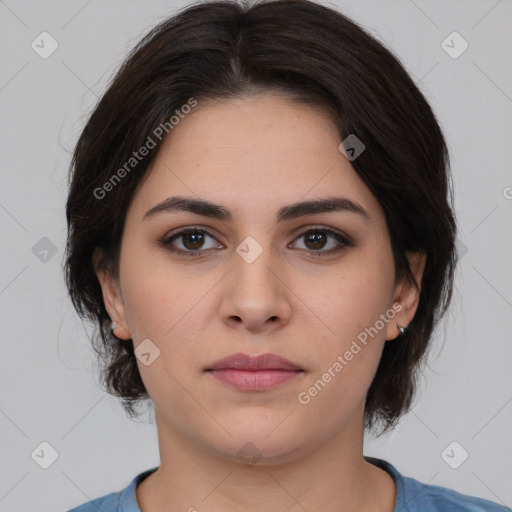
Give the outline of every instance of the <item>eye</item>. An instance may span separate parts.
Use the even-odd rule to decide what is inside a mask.
[[[219,243],[205,247],[205,241],[209,238],[215,241],[215,237],[206,230],[201,229],[195,228],[187,228],[165,237],[158,242],[172,252],[189,256],[197,256],[211,251],[216,248],[221,248],[224,246],[219,247]],[[317,256],[321,256],[339,252],[348,247],[354,246],[353,242],[346,236],[331,229],[318,226],[304,231],[298,235],[297,240],[304,239],[305,250]],[[326,249],[325,247],[331,245]]]
[[[205,239],[207,238],[216,239],[207,231],[202,229],[192,228],[193,229],[188,228],[161,240],[160,243],[172,251],[177,253],[191,255],[198,255],[202,252],[206,252],[208,249],[212,249],[212,247],[204,247]],[[179,241],[181,245],[181,248],[175,246],[174,243],[175,239]],[[199,251],[199,249],[204,249],[204,251]]]
[[[340,252],[347,247],[354,245],[348,237],[329,228],[318,226],[317,227],[304,231],[298,235],[297,239],[304,239],[305,250],[314,253],[319,256]],[[324,248],[330,245],[330,248]]]

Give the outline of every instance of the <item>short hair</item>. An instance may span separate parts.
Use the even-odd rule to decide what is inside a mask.
[[[239,1],[198,1],[159,23],[137,43],[120,67],[89,118],[77,142],[71,161],[66,214],[68,225],[65,266],[66,284],[77,314],[94,322],[97,329],[91,340],[101,365],[101,383],[107,392],[118,397],[129,416],[136,417],[135,406],[149,397],[139,373],[131,339],[125,344],[111,335],[109,317],[92,261],[94,247],[104,248],[101,268],[117,277],[121,240],[126,214],[135,191],[148,176],[162,141],[153,136],[158,127],[167,126],[172,115],[192,98],[198,101],[236,98],[266,92],[282,93],[293,100],[320,108],[334,118],[342,140],[353,133],[365,144],[365,151],[350,164],[381,205],[389,231],[397,281],[405,278],[416,285],[406,254],[419,251],[427,253],[417,310],[406,334],[385,344],[378,368],[365,398],[364,429],[372,430],[378,423],[384,425],[381,434],[395,426],[400,416],[409,410],[417,387],[417,376],[435,328],[451,302],[456,257],[455,240],[456,233],[449,156],[442,131],[429,104],[396,56],[362,27],[334,9],[307,0]],[[157,147],[130,169],[125,166],[135,151],[146,144],[150,136]],[[111,181],[115,174],[123,179]],[[101,199],[108,189],[108,199]]]

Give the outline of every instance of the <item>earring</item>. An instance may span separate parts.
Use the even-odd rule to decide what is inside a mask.
[[[400,335],[398,336],[403,336],[407,333],[408,329],[409,328],[403,327],[399,324],[397,324],[398,328],[400,332]]]
[[[112,333],[115,330],[117,326],[117,323],[114,321],[112,321],[111,326]]]

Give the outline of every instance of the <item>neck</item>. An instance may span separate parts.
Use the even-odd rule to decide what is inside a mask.
[[[395,500],[395,487],[391,476],[383,470],[365,461],[363,457],[363,430],[361,424],[350,426],[318,445],[306,447],[279,456],[269,457],[259,454],[247,465],[239,458],[216,452],[183,435],[169,427],[156,410],[157,425],[161,458],[160,467],[137,487],[136,494],[141,512],[157,512],[161,510],[181,510],[192,512],[207,510],[211,512],[232,512],[244,509],[256,512],[267,512],[271,510],[285,510],[289,512],[352,512],[393,512]]]

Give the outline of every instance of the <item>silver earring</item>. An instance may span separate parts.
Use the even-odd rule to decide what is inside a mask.
[[[397,324],[398,328],[400,332],[400,336],[402,336],[406,334],[408,330],[408,328],[404,327],[403,327],[399,324]]]
[[[111,330],[113,331],[116,329],[117,325],[117,324],[114,320],[111,325]]]

